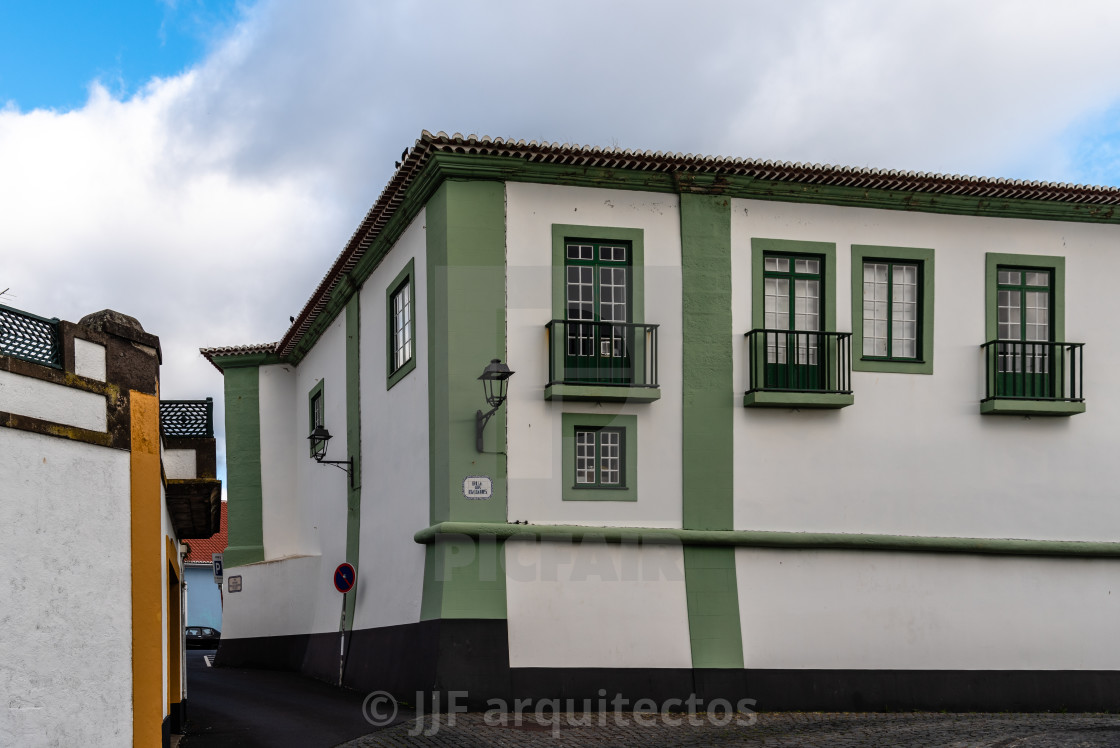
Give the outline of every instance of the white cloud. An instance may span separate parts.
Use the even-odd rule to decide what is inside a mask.
[[[393,163],[423,128],[676,151],[1079,181],[1086,170],[1099,180],[1117,181],[1117,175],[1085,160],[1101,154],[1112,168],[1120,54],[1120,6],[1107,2],[848,0],[653,2],[571,0],[562,4],[497,1],[463,4],[344,1],[325,4],[269,0],[245,9],[244,17],[206,59],[182,76],[155,80],[126,100],[93,83],[87,104],[70,112],[0,110],[0,288],[12,286],[10,305],[72,320],[107,306],[132,315],[163,340],[166,397],[220,396],[221,379],[196,353],[199,346],[268,341],[281,336],[391,173]],[[1109,139],[1085,131],[1108,114]]]

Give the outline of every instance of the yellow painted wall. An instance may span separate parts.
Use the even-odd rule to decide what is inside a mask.
[[[164,690],[163,606],[165,598],[163,581],[164,555],[162,526],[161,475],[158,396],[130,391],[131,422],[131,507],[133,671],[133,746],[148,748],[161,744],[164,713]]]

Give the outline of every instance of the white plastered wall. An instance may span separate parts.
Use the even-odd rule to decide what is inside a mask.
[[[74,373],[89,378],[102,382],[106,380],[107,363],[106,358],[106,349],[104,345],[74,337]]]
[[[332,584],[333,570],[346,559],[347,475],[334,466],[319,464],[310,457],[308,393],[323,379],[325,425],[332,435],[326,459],[346,459],[345,313],[338,315],[298,366],[274,365],[260,367],[259,385],[262,495],[262,521],[265,561],[228,570],[225,577],[242,576],[242,592],[226,593],[223,614],[223,637],[236,638],[331,632],[338,631],[341,612],[341,597]]]
[[[36,418],[42,420],[102,432],[107,430],[106,401],[104,396],[54,383],[5,371],[0,371],[0,410]]]
[[[1115,423],[1120,407],[1120,392],[1109,381],[1120,362],[1115,340],[1111,279],[1120,274],[1119,230],[1114,226],[955,216],[757,201],[732,201],[732,259],[735,385],[738,394],[747,389],[743,333],[751,329],[751,238],[769,238],[834,242],[837,249],[836,313],[838,331],[852,331],[850,246],[860,244],[934,248],[936,254],[934,375],[853,372],[855,405],[836,411],[738,408],[735,419],[735,528],[742,529],[1112,541],[1120,516],[1115,487],[1120,480]],[[1050,255],[1066,257],[1066,340],[1085,343],[1087,413],[1067,418],[979,415],[984,372],[980,346],[985,340],[985,252]]]
[[[289,434],[293,434],[290,460],[295,464],[296,496],[301,512],[288,515],[284,521],[299,521],[307,554],[320,557],[320,565],[315,578],[305,591],[297,592],[315,612],[309,634],[338,631],[341,609],[341,596],[333,586],[333,570],[346,559],[346,536],[348,480],[346,472],[335,466],[319,464],[310,457],[308,440],[309,428],[308,394],[320,381],[324,381],[324,424],[332,435],[326,459],[345,460],[348,456],[346,414],[346,313],[340,313],[296,368],[294,398],[290,407]],[[266,533],[266,555],[269,549]]]
[[[1120,621],[1120,589],[1117,584],[1118,561],[1105,560],[851,551],[790,551],[740,548],[736,553],[745,667],[764,669],[947,669],[1042,670],[1061,669],[1120,670],[1120,649],[1113,644]]]
[[[589,542],[578,544],[510,540],[504,544],[506,574],[510,667],[663,668],[691,668],[691,654],[683,566],[683,550],[676,546],[643,546]]]
[[[314,608],[314,588],[331,582],[322,578],[323,560],[318,556],[302,556],[255,563],[227,569],[224,578],[225,586],[222,615],[222,637],[229,639],[307,634],[316,627],[317,612]],[[231,592],[227,589],[231,576],[241,576],[241,592]],[[340,602],[332,607],[335,615],[340,615]],[[336,617],[334,631],[339,622]]]
[[[426,548],[412,540],[415,533],[430,524],[428,408],[428,330],[426,274],[427,270],[425,212],[421,211],[367,280],[360,291],[360,364],[362,435],[361,473],[362,491],[359,573],[356,595],[355,628],[371,628],[417,622],[420,614]],[[412,345],[417,367],[387,390],[387,346],[386,291],[411,259],[414,263],[412,294],[416,336]]]
[[[0,427],[0,567],[5,571],[0,589],[0,694],[5,694],[0,714],[0,743],[23,746],[72,745],[128,746],[132,739],[130,473],[128,452],[28,432]],[[74,719],[74,704],[81,704],[81,718]]]
[[[299,443],[309,430],[304,425],[298,430],[292,429],[292,409],[298,407],[295,367],[285,364],[259,367],[259,407],[261,448],[262,524],[266,559],[312,553],[315,547],[310,529],[302,523],[303,514],[296,476],[296,465],[300,458],[307,459],[307,450],[298,455]]]
[[[678,196],[626,191],[515,183],[507,183],[507,360],[516,373],[510,380],[507,404],[508,518],[532,522],[616,526],[681,527],[682,470],[681,425],[682,331],[679,202]],[[547,402],[542,395],[549,374],[545,324],[552,319],[552,224],[643,229],[644,251],[644,322],[658,325],[660,401],[642,404]],[[561,413],[636,414],[638,437],[638,501],[631,502],[561,500]]]
[[[169,479],[195,479],[197,470],[196,449],[176,449],[168,450],[164,449],[161,453],[165,475]]]

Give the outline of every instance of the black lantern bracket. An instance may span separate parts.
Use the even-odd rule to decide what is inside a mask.
[[[350,488],[354,488],[353,465],[353,456],[346,460],[326,460],[327,442],[333,437],[323,425],[317,425],[308,438],[312,447],[312,457],[317,463],[332,465],[345,471],[348,476]]]
[[[508,379],[516,372],[511,371],[507,365],[495,358],[489,364],[478,379],[483,382],[484,394],[486,402],[490,407],[489,411],[485,413],[479,409],[476,413],[476,450],[480,453],[484,453],[484,444],[483,435],[485,427],[491,417],[495,415],[506,399]]]

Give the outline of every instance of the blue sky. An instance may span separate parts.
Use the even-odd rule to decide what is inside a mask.
[[[237,3],[230,0],[0,0],[0,104],[14,102],[23,111],[38,108],[65,110],[79,107],[86,102],[90,81],[98,78],[117,96],[130,96],[151,78],[177,75],[201,59],[238,19]]]

